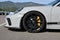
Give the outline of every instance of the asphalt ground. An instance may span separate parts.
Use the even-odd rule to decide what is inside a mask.
[[[5,17],[7,16],[0,15],[0,24],[5,23]]]
[[[7,28],[4,27],[4,25],[2,26],[0,26],[0,40],[60,40],[60,30],[47,30],[46,32],[38,33],[29,33],[25,31],[17,30],[11,30]],[[0,24],[5,23],[5,19],[4,21],[5,17],[6,16],[0,16]]]

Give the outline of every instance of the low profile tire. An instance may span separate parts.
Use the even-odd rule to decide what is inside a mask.
[[[42,32],[46,30],[46,22],[45,18],[40,12],[32,11],[27,13],[26,13],[23,18],[23,25],[25,29],[29,32],[36,33]]]

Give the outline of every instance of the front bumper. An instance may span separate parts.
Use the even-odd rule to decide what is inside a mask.
[[[21,28],[15,27],[10,26],[8,25],[3,26],[6,28],[16,29],[20,29]]]
[[[5,27],[8,28],[12,28],[21,29],[20,24],[20,20],[21,22],[22,15],[17,15],[19,16],[7,16],[5,19],[6,23]]]

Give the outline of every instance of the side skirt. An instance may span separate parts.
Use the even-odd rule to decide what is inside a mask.
[[[60,29],[60,22],[48,22],[47,25],[46,29]]]

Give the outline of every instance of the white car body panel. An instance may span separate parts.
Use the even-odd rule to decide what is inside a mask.
[[[52,10],[52,22],[60,22],[60,18],[59,20],[60,16],[60,7],[53,7]]]
[[[36,11],[40,11],[39,12],[43,13],[46,18],[47,22],[51,22],[50,15],[52,14],[50,13],[52,9],[52,6],[36,6],[34,7],[26,7],[20,12],[22,15],[30,11],[34,11],[32,10]],[[47,11],[46,12],[46,10],[47,10]]]
[[[19,29],[20,27],[20,21],[22,20],[20,20],[22,17],[23,16],[18,14],[16,15],[10,15],[6,16],[6,19],[9,18],[11,19],[12,24],[13,25],[9,26],[7,20],[6,21],[6,26],[5,24],[6,27],[17,28]]]
[[[37,11],[41,12],[45,17],[48,24],[49,21],[50,22],[60,22],[60,18],[59,20],[60,16],[60,7],[57,7],[57,5],[60,4],[59,2],[58,4],[54,6],[55,7],[51,6],[35,6],[27,7],[23,7],[25,8],[16,14],[12,15],[8,15],[6,18],[6,19],[9,18],[10,18],[12,24],[13,25],[9,26],[7,21],[6,20],[6,25],[5,26],[9,27],[16,28],[20,29],[21,28],[20,25],[21,20],[25,13],[29,12],[30,11],[34,11],[32,10]],[[50,29],[60,29],[60,24],[56,25],[52,25],[54,24],[50,25],[46,25],[48,26],[45,28]]]
[[[60,7],[56,5],[60,4],[60,2],[56,4],[52,9],[52,22],[60,22],[60,18],[59,20],[60,16]]]

